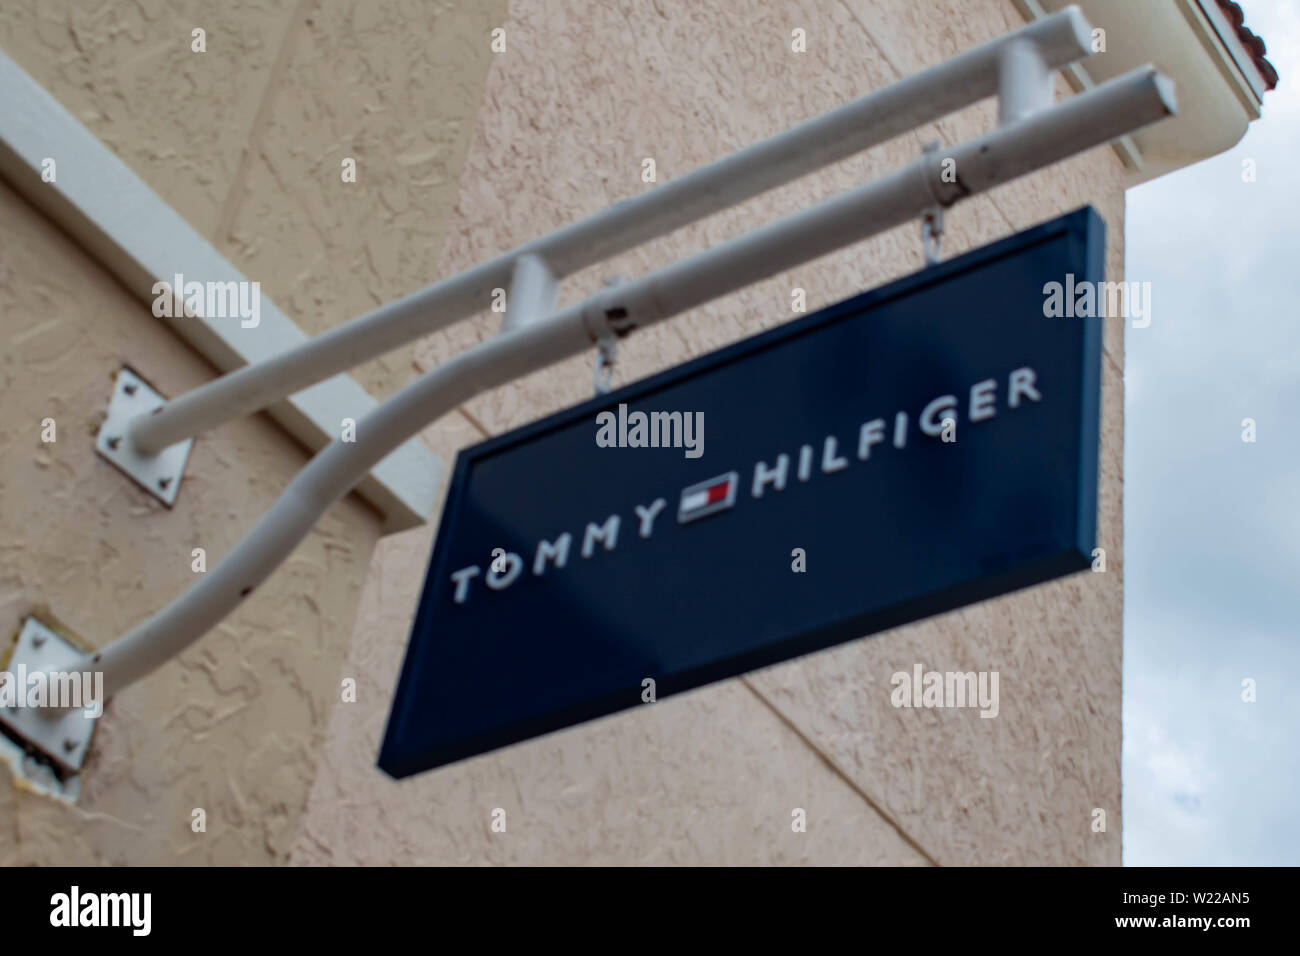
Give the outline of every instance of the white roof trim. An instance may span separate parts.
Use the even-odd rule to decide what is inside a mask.
[[[6,55],[0,54],[0,172],[22,195],[58,223],[129,289],[152,306],[155,281],[171,281],[174,274],[205,282],[246,281],[246,277],[41,86]],[[243,329],[238,319],[191,317],[160,319],[224,373],[297,346],[309,337],[264,294],[260,300],[260,325]],[[444,463],[416,436],[381,461],[355,489],[385,515],[385,532],[405,530],[430,518]],[[267,411],[287,432],[314,452],[337,437],[343,417],[359,420],[378,403],[350,376],[339,375],[298,393]],[[53,156],[58,164],[55,183],[41,180],[42,159]]]
[[[1205,21],[1200,24],[1207,37],[1212,36],[1219,42],[1213,47],[1219,54],[1218,60],[1225,79],[1229,82],[1252,119],[1259,118],[1266,87],[1264,79],[1250,54],[1245,48],[1235,30],[1213,0],[1184,0],[1184,8],[1187,12],[1189,20],[1195,21],[1192,8],[1199,12]]]

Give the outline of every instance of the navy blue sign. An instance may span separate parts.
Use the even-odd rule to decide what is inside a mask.
[[[1046,283],[1083,287],[1103,280],[1104,224],[1090,207],[846,301],[459,453],[378,765],[398,778],[1085,568],[1095,545],[1102,320],[1045,317]]]

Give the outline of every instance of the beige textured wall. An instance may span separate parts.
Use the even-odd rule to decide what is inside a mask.
[[[119,365],[129,363],[166,394],[176,394],[210,379],[213,370],[6,185],[0,189],[0,313],[3,330],[0,370],[6,413],[0,428],[0,631],[8,641],[29,611],[48,612],[92,645],[100,645],[134,625],[193,582],[191,548],[203,547],[212,562],[229,551],[305,461],[305,456],[265,419],[247,419],[220,429],[196,443],[177,505],[169,511],[94,454],[92,441]],[[337,669],[350,633],[365,569],[378,534],[379,516],[353,496],[335,506],[281,569],[212,634],[166,667],[111,700],[97,730],[77,807],[19,789],[0,768],[0,861],[15,863],[267,862],[285,858],[302,809],[332,701],[338,698]],[[57,441],[42,444],[39,423],[48,416],[57,422]],[[190,827],[194,807],[207,813],[207,833],[195,835]]]
[[[358,678],[360,700],[335,706],[316,782],[292,858],[295,863],[979,863],[1118,864],[1120,857],[1122,326],[1111,319],[1106,340],[1100,543],[1108,552],[1108,573],[1079,575],[481,757],[396,784],[373,766],[434,529],[418,529],[379,543],[343,673]],[[662,181],[1019,25],[1011,0],[775,0],[763,3],[512,1],[506,17],[507,52],[494,56],[436,274],[448,274],[641,190],[641,159],[654,156]],[[810,310],[915,270],[922,264],[916,225],[908,225],[637,335],[622,344],[616,384],[642,377],[790,318],[790,288],[808,289]],[[994,107],[988,102],[574,277],[562,288],[562,303],[586,297],[606,274],[634,275],[897,167],[915,157],[926,139],[958,143],[992,126]],[[1091,202],[1109,226],[1108,275],[1122,275],[1123,170],[1110,149],[1099,149],[951,210],[944,252],[957,253]],[[442,455],[585,398],[590,390],[590,359],[584,357],[491,393],[425,434]],[[973,710],[897,710],[889,705],[890,675],[920,662],[929,670],[999,670],[1002,715],[989,721]],[[499,316],[484,315],[419,343],[416,363],[423,369],[495,332]],[[427,262],[397,265],[409,286],[428,276]],[[490,813],[499,806],[507,812],[507,833],[490,832]],[[791,29],[807,30],[808,53],[790,52]],[[791,833],[791,809],[808,811],[808,833]],[[1107,810],[1107,833],[1091,833],[1091,810]]]
[[[487,72],[488,52],[476,39],[494,17],[492,3],[283,2],[212,4],[198,0],[156,0],[90,5],[70,0],[15,0],[0,6],[0,46],[310,332],[427,282],[447,223]],[[28,612],[43,608],[94,645],[105,642],[151,613],[192,581],[190,550],[204,546],[212,563],[227,552],[301,467],[306,456],[263,416],[225,425],[197,441],[177,505],[170,512],[93,454],[92,440],[118,367],[127,361],[167,395],[208,381],[213,371],[64,235],[0,181],[0,389],[7,411],[0,425],[0,634],[11,635]],[[287,860],[313,777],[379,523],[375,512],[351,496],[334,507],[283,567],[231,617],[182,658],[114,699],[100,724],[77,807],[25,792],[0,769],[0,863],[267,863]],[[379,394],[410,375],[413,350],[407,347],[358,371],[360,381]],[[338,172],[344,155],[358,159],[358,184],[343,184]],[[42,445],[39,422],[49,416],[58,422],[58,442]],[[207,834],[191,832],[191,809],[207,811]],[[194,27],[207,30],[207,53],[189,49]]]
[[[0,782],[0,862],[524,862],[1117,863],[1119,859],[1122,331],[1113,324],[1107,336],[1101,534],[1110,572],[1074,577],[393,784],[373,764],[434,530],[428,527],[378,541],[374,514],[352,497],[339,504],[266,587],[193,651],[113,702],[100,728],[80,804],[71,809]],[[661,181],[1018,25],[1010,0],[861,0],[747,3],[632,2],[344,0],[216,4],[146,0],[92,7],[70,0],[13,0],[0,9],[0,45],[309,331],[318,330],[640,190],[641,158],[654,156]],[[0,385],[9,411],[0,427],[0,625],[7,634],[30,608],[44,606],[96,644],[134,623],[188,583],[190,547],[224,554],[304,460],[264,418],[229,424],[198,442],[178,507],[168,513],[92,454],[89,437],[117,366],[128,359],[169,395],[205,380],[212,372],[39,215],[0,183]],[[916,227],[909,225],[625,341],[616,381],[631,381],[789,318],[789,288],[802,285],[813,309],[920,267]],[[634,275],[889,170],[914,157],[926,138],[958,143],[992,124],[987,103],[570,279],[563,302],[587,296],[606,274]],[[953,254],[1091,201],[1108,220],[1110,276],[1122,272],[1122,168],[1104,148],[951,211],[944,251]],[[588,396],[591,364],[584,358],[489,394],[425,434],[442,455]],[[938,670],[999,670],[1002,716],[890,708],[888,676],[917,662]],[[357,377],[377,395],[494,331],[498,316],[484,316],[361,367]],[[37,423],[49,414],[60,422],[59,443],[41,446]],[[338,704],[339,677],[358,679],[359,701]],[[209,833],[190,833],[190,809],[208,809]],[[488,30],[506,27],[507,53],[489,53]],[[193,26],[208,30],[208,54],[188,51]],[[1108,810],[1108,833],[1089,832],[1090,808]],[[342,157],[358,159],[358,183],[339,182]],[[492,808],[507,809],[507,834],[489,832]],[[794,27],[808,31],[808,53],[789,52]],[[793,807],[808,811],[808,833],[790,832]]]

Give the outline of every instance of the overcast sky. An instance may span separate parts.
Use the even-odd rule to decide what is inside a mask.
[[[1124,862],[1128,865],[1203,864],[1300,864],[1300,758],[1300,614],[1300,222],[1300,1],[1241,0],[1248,25],[1265,40],[1280,86],[1266,96],[1262,115],[1234,150],[1127,192],[1126,279],[1151,282],[1152,325],[1126,334],[1124,736]],[[1242,420],[1256,421],[1256,443],[1242,442]],[[1242,702],[1242,680],[1256,681],[1256,703]],[[1243,159],[1254,159],[1257,182],[1242,182]]]

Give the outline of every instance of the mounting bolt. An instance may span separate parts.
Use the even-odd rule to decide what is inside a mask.
[[[138,386],[134,383],[128,382],[123,385],[124,390],[127,395],[132,395],[136,392]]]
[[[170,477],[160,477],[158,480],[158,484],[161,489],[166,489],[170,484],[172,480]]]
[[[115,450],[119,447],[121,440],[121,436],[113,436],[106,439],[106,444],[110,449]]]
[[[35,633],[32,637],[32,644],[36,647],[41,647],[46,641],[46,635],[39,633]]]
[[[76,739],[69,737],[64,740],[63,744],[65,751],[70,752],[74,751],[78,747],[78,742]]]

